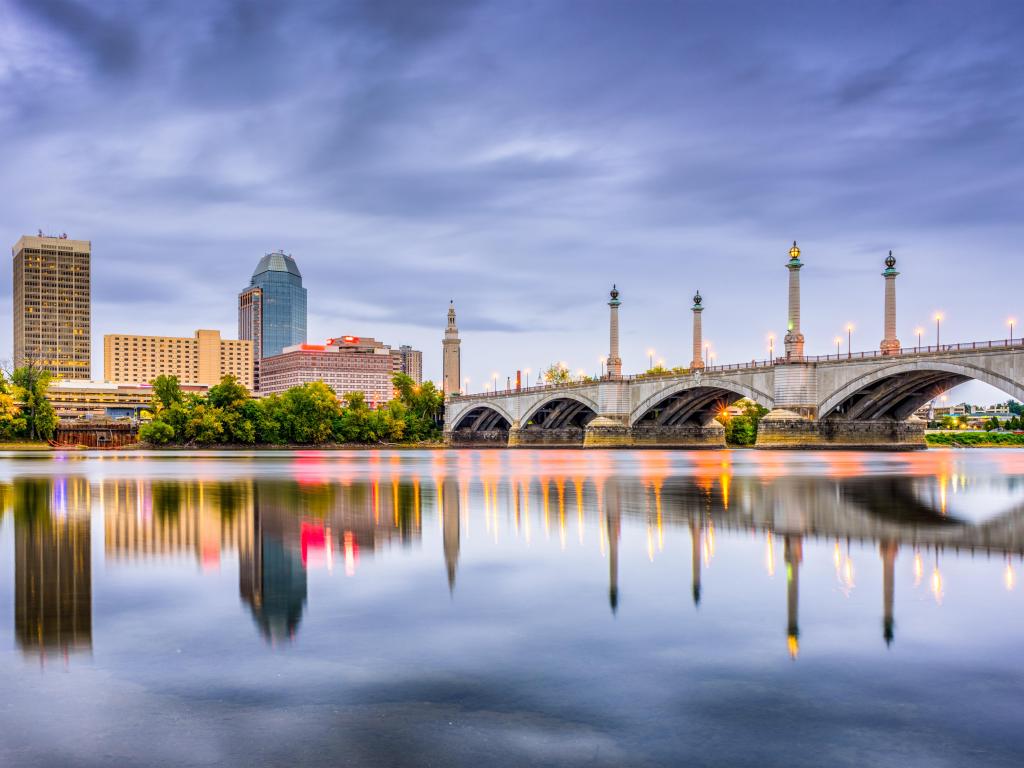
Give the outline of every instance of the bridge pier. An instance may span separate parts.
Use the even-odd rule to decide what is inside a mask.
[[[864,420],[848,420],[840,418],[816,419],[803,418],[791,411],[789,415],[777,409],[761,420],[757,436],[756,447],[774,449],[850,449],[918,450],[927,448],[924,436],[925,423],[919,419],[913,418],[903,421],[892,419]]]
[[[702,426],[694,425],[664,426],[646,425],[633,427],[631,431],[632,445],[639,447],[654,447],[691,449],[698,448],[726,448],[725,428],[714,419]]]
[[[524,428],[514,427],[508,432],[507,447],[563,447],[578,448],[584,445],[584,428],[577,427],[544,428],[537,426],[529,426]]]

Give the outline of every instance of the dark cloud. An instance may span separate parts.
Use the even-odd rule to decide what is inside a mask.
[[[876,2],[857,4],[620,2],[293,2],[84,2],[41,0],[0,7],[0,227],[10,241],[41,226],[95,241],[96,333],[129,329],[144,304],[152,332],[162,315],[168,333],[189,333],[196,324],[234,330],[234,299],[262,252],[282,246],[297,256],[310,288],[312,336],[331,335],[339,325],[425,349],[427,373],[439,374],[438,343],[448,299],[455,297],[465,338],[463,359],[471,377],[560,358],[585,368],[606,352],[605,301],[612,281],[622,286],[625,367],[640,367],[651,345],[673,361],[687,357],[686,299],[698,285],[708,298],[705,325],[723,360],[760,356],[763,336],[784,324],[785,250],[794,237],[806,246],[804,328],[811,351],[827,352],[836,329],[855,319],[864,349],[881,337],[881,258],[890,246],[901,253],[900,334],[906,337],[940,305],[947,310],[950,339],[999,337],[1006,315],[1024,313],[1008,296],[977,311],[956,311],[957,293],[948,280],[969,252],[972,271],[994,280],[1015,268],[1024,177],[1023,9],[999,1],[967,6]]]

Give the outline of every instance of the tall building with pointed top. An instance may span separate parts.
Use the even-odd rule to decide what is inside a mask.
[[[307,291],[303,286],[301,273],[293,257],[279,250],[265,255],[259,261],[248,286],[239,295],[239,338],[252,340],[256,385],[258,386],[259,361],[264,358],[280,354],[285,347],[305,343],[307,339]]]
[[[30,363],[65,379],[89,379],[91,375],[91,306],[90,283],[91,242],[71,239],[66,236],[46,236],[40,232],[38,236],[22,236],[12,248],[13,264],[13,337],[14,367],[20,367]]]
[[[461,377],[460,340],[456,323],[456,314],[453,301],[451,301],[448,311],[447,325],[443,341],[443,394],[447,396],[461,392]]]

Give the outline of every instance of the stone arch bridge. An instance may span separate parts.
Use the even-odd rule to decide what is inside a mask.
[[[758,447],[924,448],[924,423],[913,415],[916,410],[955,385],[974,379],[991,385],[1024,402],[1024,344],[1019,340],[984,342],[790,359],[697,369],[681,374],[605,378],[595,381],[450,397],[445,410],[445,438],[453,445],[618,447],[724,447],[724,430],[714,419],[723,408],[746,397],[771,411],[759,424]]]

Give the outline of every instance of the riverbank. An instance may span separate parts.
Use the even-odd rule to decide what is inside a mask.
[[[927,432],[924,436],[929,447],[975,447],[979,448],[994,447],[1024,447],[1024,434],[1012,433],[962,431],[950,431],[948,432]]]

